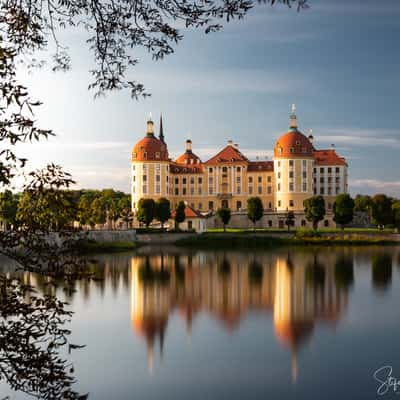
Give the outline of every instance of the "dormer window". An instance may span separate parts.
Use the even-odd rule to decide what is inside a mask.
[[[160,152],[156,152],[155,154],[155,158],[158,159],[160,158]]]
[[[136,159],[137,157],[137,153],[133,153],[133,159]]]
[[[304,146],[302,149],[303,154],[304,153],[308,152],[307,151],[307,150]]]
[[[294,153],[295,150],[292,146],[290,149],[290,153]]]
[[[147,152],[144,152],[143,155],[144,159],[147,159]]]
[[[278,150],[279,154],[282,154],[283,153],[283,149],[280,147]]]
[[[300,141],[296,141],[296,145],[299,146],[300,145]]]

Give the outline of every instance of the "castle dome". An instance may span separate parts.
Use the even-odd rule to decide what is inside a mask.
[[[154,129],[153,122],[150,118],[147,122],[147,132],[145,137],[136,143],[132,151],[132,161],[168,161],[168,154],[167,145],[161,140],[154,135]]]
[[[297,157],[313,157],[313,146],[309,139],[303,134],[295,128],[291,128],[289,131],[280,136],[275,145],[274,150],[274,157],[286,157],[290,158]]]
[[[192,143],[190,139],[189,138],[186,142],[186,151],[177,158],[175,162],[178,164],[201,164],[201,160],[196,154],[192,152]]]

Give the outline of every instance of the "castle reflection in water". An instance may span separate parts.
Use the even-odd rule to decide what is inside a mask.
[[[126,294],[130,293],[130,316],[134,333],[143,337],[147,346],[149,369],[152,370],[157,342],[161,353],[170,316],[176,311],[185,321],[189,336],[197,314],[205,313],[219,320],[226,329],[231,332],[238,328],[241,320],[250,312],[264,313],[267,319],[272,318],[276,337],[291,354],[293,382],[297,377],[297,356],[302,344],[306,343],[320,324],[335,327],[347,309],[350,290],[354,283],[354,266],[362,268],[369,265],[372,285],[377,294],[383,294],[390,286],[392,279],[392,261],[400,265],[400,252],[396,249],[370,248],[325,248],[321,251],[313,249],[275,250],[271,252],[221,251],[193,251],[174,248],[154,249],[143,247],[133,254],[96,256],[97,262],[91,266],[97,279],[76,281],[73,290],[63,288],[62,282],[51,282],[46,277],[25,272],[21,274],[25,282],[48,294],[59,294],[62,289],[65,299],[73,304],[75,296],[80,296],[86,302],[95,291],[103,295],[109,290],[116,295],[121,289]],[[9,266],[0,262],[0,272],[9,274]]]
[[[169,254],[136,256],[131,261],[131,317],[133,329],[136,333],[144,336],[147,344],[150,371],[153,365],[155,341],[159,340],[161,353],[169,315],[177,309],[186,322],[188,333],[191,333],[193,320],[199,312],[206,312],[220,320],[227,329],[233,331],[239,324],[241,319],[250,311],[258,311],[272,314],[276,337],[285,345],[289,346],[292,357],[292,379],[297,380],[297,353],[300,345],[312,335],[316,322],[323,322],[334,325],[345,312],[348,302],[348,291],[354,280],[353,259],[343,254],[339,256],[335,253],[320,260],[317,254],[308,252],[291,254],[286,252],[280,254],[256,253],[200,253],[192,255],[177,255]]]

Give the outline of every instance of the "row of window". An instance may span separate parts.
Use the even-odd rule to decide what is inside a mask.
[[[335,183],[340,183],[340,177],[335,177]],[[324,177],[320,177],[320,183],[325,183],[325,179]],[[328,183],[332,183],[333,181],[332,182],[332,177],[328,177],[327,180]],[[314,182],[316,185],[317,179],[317,178],[314,178]]]
[[[336,195],[340,193],[340,187],[335,187],[335,190],[332,189],[334,188],[328,187],[326,193],[324,187],[321,187],[319,191],[319,194],[323,195],[327,194],[328,195]],[[318,189],[314,188],[314,194],[317,194],[317,190]]]
[[[325,172],[325,167],[319,167],[319,170],[320,174],[324,174]],[[332,173],[333,172],[333,168],[331,167],[327,167],[326,169],[328,174]],[[340,167],[335,167],[335,171],[337,174],[340,173]],[[314,168],[314,173],[317,173],[317,168]]]

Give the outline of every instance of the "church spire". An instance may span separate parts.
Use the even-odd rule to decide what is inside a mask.
[[[159,138],[164,144],[165,142],[163,128],[162,113],[160,115],[160,119],[159,134]]]

